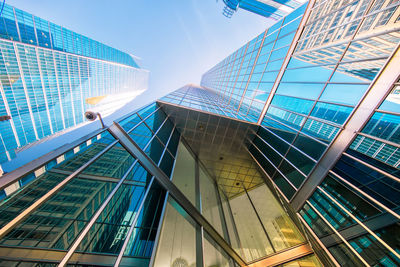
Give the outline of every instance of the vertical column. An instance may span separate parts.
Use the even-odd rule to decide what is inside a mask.
[[[196,265],[199,266],[204,266],[203,249],[203,228],[200,224],[196,224]],[[195,155],[195,201],[196,207],[200,212],[201,214],[202,210],[201,203],[200,180],[199,160],[197,155]]]

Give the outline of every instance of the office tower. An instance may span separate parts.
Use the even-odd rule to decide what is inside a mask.
[[[0,181],[0,189],[4,190],[1,204],[0,255],[2,265],[19,266],[39,264],[125,266],[395,266],[400,265],[399,244],[399,124],[400,49],[399,44],[399,1],[335,1],[312,1],[300,7],[236,51],[203,75],[200,86],[188,85],[121,118],[111,125],[5,175]],[[82,182],[82,193],[73,189]],[[18,191],[12,192],[15,184],[19,186]]]
[[[234,13],[240,8],[274,20],[278,20],[282,18],[290,13],[295,9],[307,1],[305,0],[292,0],[288,1],[276,0],[223,0],[225,5],[222,14],[230,19]]]
[[[122,93],[135,95],[147,88],[148,72],[137,65],[135,57],[60,26],[18,9],[5,4],[0,19],[0,43],[1,47],[0,72],[0,116],[10,116],[9,121],[2,121],[0,126],[0,164],[9,161],[22,149],[27,145],[85,122],[84,113],[90,106],[85,100],[89,98],[114,95]]]

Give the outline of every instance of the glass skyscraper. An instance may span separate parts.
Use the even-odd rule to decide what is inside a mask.
[[[274,20],[278,20],[290,13],[302,4],[306,2],[306,0],[223,0],[225,6],[223,10],[223,15],[229,18],[240,8],[260,15]]]
[[[328,0],[305,3],[229,56],[204,74],[200,86],[188,85],[115,121],[111,126],[75,141],[3,176],[0,180],[1,197],[0,210],[0,259],[3,266],[253,266],[400,266],[400,170],[400,44],[400,1],[342,1]]]
[[[138,66],[135,57],[98,42],[94,40],[23,11],[5,4],[0,19],[0,116],[11,116],[10,120],[0,122],[0,164],[11,160],[20,149],[28,144],[85,122],[84,113],[90,106],[85,100],[89,98],[145,90],[147,86],[148,72]]]

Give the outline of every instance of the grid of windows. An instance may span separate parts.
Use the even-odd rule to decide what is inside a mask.
[[[350,246],[356,251],[356,256],[348,259],[353,265],[363,260],[371,265],[380,264],[387,266],[399,265],[400,261],[396,239],[400,230],[398,228],[400,197],[400,173],[398,163],[399,159],[396,152],[399,147],[399,119],[400,113],[396,112],[400,106],[396,93],[397,83],[395,83],[391,92],[377,109],[340,159],[300,212],[306,221],[320,238],[333,233],[327,229],[334,228],[338,231],[342,231],[347,227],[354,227],[360,224],[365,233],[360,237],[348,240]],[[350,248],[335,246],[328,248],[339,261],[346,258],[344,250]],[[387,215],[383,229],[381,225],[372,224],[368,222]],[[320,215],[324,217],[326,221],[320,219]]]
[[[278,183],[280,188],[289,201],[292,198],[318,162],[326,150],[346,123],[350,115],[367,90],[371,82],[393,51],[400,39],[391,19],[386,25],[374,24],[376,28],[369,28],[367,33],[363,31],[363,25],[372,17],[378,19],[377,15],[385,12],[385,5],[394,6],[386,1],[378,11],[375,3],[367,11],[365,1],[356,2],[345,6],[346,11],[328,1],[323,4],[315,6],[302,34],[281,79],[263,120],[259,135],[260,140],[256,140],[258,147],[265,145],[270,153],[264,153],[266,168],[274,181]],[[320,25],[322,15],[326,24],[333,28],[336,23],[329,24],[326,20],[331,19],[335,16],[345,16],[351,25],[355,20],[359,26],[347,39],[333,40],[320,44],[315,40],[311,42],[309,37],[330,30]],[[397,37],[393,43],[385,42],[382,46],[378,46],[380,53],[369,53],[370,49],[355,44],[363,44],[369,40],[383,40],[383,36]],[[322,8],[321,5],[325,7],[330,15],[324,16],[319,12],[313,12]],[[364,138],[364,144],[357,143],[361,150],[367,146],[368,140]],[[395,161],[396,155],[386,154],[387,160]],[[384,151],[388,150],[395,152],[394,147],[387,146]],[[328,55],[322,54],[328,50],[332,53]],[[391,127],[397,127],[398,123],[394,122]],[[373,31],[375,37],[367,36]],[[399,2],[393,4],[398,8]],[[349,9],[358,11],[352,13]],[[302,45],[307,41],[309,45]],[[374,118],[380,115],[376,114]]]
[[[214,97],[212,102],[205,98],[198,98],[193,106],[185,104],[182,95],[175,96],[174,104],[218,114],[217,106],[231,112],[223,115],[241,120],[255,122],[246,116],[243,105],[248,103],[247,108],[257,109],[257,99],[247,95],[259,91],[265,95],[258,110],[263,110],[260,126],[249,148],[250,152],[288,203],[293,202],[305,183],[339,135],[345,131],[350,119],[369,92],[378,73],[388,71],[394,73],[398,70],[382,70],[397,48],[400,40],[398,18],[400,10],[398,1],[336,1],[316,2],[310,9],[310,13],[293,51],[288,57],[287,65],[282,66],[283,59],[293,38],[295,32],[288,27],[286,33],[290,41],[284,41],[285,26],[276,32],[272,42],[268,41],[269,34],[274,32],[274,27],[280,27],[279,22],[264,33],[258,36],[203,75],[202,84]],[[387,266],[399,265],[400,256],[396,242],[399,218],[399,168],[400,164],[399,127],[399,80],[390,89],[386,98],[374,112],[353,140],[348,140],[348,148],[340,157],[324,180],[325,174],[321,175],[322,182],[300,211],[303,219],[321,240],[336,239],[328,248],[337,261],[345,266],[381,264]],[[352,230],[361,232],[355,239]],[[281,58],[278,52],[286,50]],[[273,65],[275,52],[277,65]],[[264,50],[256,47],[269,47]],[[173,102],[168,97],[166,102]],[[276,45],[281,41],[282,46]]]
[[[11,40],[65,52],[99,59],[122,64],[137,68],[139,67],[132,55],[128,54],[106,45],[47,21],[21,10],[5,4],[0,21],[0,38]]]
[[[0,202],[1,227],[13,224],[12,229],[0,239],[0,246],[68,250],[80,235],[85,233],[74,253],[97,253],[116,256],[120,254],[129,257],[139,257],[148,261],[151,255],[165,197],[165,193],[153,178],[122,145],[106,130],[101,133],[55,158],[15,181],[21,185],[20,189],[13,192]],[[167,115],[154,103],[121,119],[119,123],[136,144],[169,176],[171,175],[180,135]],[[39,206],[14,225],[13,219],[34,205]],[[59,190],[53,191],[44,202],[43,198],[53,189],[63,183],[65,183]]]
[[[205,73],[202,77],[201,85],[216,91],[219,96],[216,101],[224,108],[232,110],[236,116],[243,118],[248,121],[257,121],[259,117],[281,67],[297,29],[307,5],[304,4],[283,19],[277,22],[263,33],[259,35],[211,69]]]
[[[10,120],[2,123],[0,131],[0,163],[6,162],[15,157],[16,153],[26,145],[66,129],[84,123],[84,112],[90,108],[85,99],[96,96],[101,96],[147,89],[148,72],[139,68],[130,55],[109,47],[15,8],[5,5],[3,13],[0,19],[0,101],[1,107],[0,116],[11,116]]]

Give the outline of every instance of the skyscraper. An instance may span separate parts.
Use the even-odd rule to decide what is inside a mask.
[[[42,264],[124,266],[400,266],[399,243],[400,113],[398,93],[400,84],[399,1],[330,1],[320,2],[312,1],[300,7],[236,51],[203,75],[200,86],[190,84],[117,120],[109,127],[95,132],[5,175],[0,181],[4,199],[0,205],[0,256],[3,265],[12,266]],[[75,190],[82,183],[82,193]]]
[[[16,152],[28,144],[83,123],[84,119],[84,112],[90,107],[85,100],[89,98],[126,93],[136,94],[147,88],[148,72],[139,67],[134,56],[130,55],[23,11],[5,4],[0,19],[0,42],[1,48],[0,69],[0,116],[10,116],[9,121],[2,121],[0,126],[0,164],[10,160],[15,157]]]
[[[290,13],[295,9],[307,1],[305,0],[289,0],[291,1],[283,0],[229,0],[223,0],[225,6],[223,10],[223,15],[229,18],[240,8],[274,20],[278,20]]]

